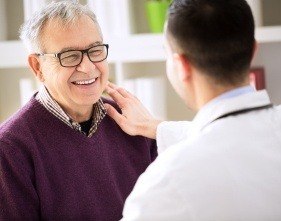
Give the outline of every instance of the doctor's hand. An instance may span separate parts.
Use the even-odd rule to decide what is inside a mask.
[[[120,126],[123,131],[130,135],[138,135],[154,139],[156,138],[156,132],[158,124],[162,122],[154,118],[136,97],[124,89],[120,87],[118,87],[114,84],[109,82],[106,88],[106,91],[109,95],[117,104],[122,112],[121,114],[112,106],[109,104],[105,104],[106,109],[109,116],[114,119],[119,126]]]

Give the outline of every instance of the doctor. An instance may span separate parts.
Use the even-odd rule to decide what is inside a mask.
[[[121,115],[112,107],[107,105],[108,114],[115,120],[124,131],[132,135],[141,135],[157,139],[160,154],[158,158],[140,177],[126,202],[123,212],[123,220],[162,220],[246,220],[281,220],[281,106],[272,106],[266,91],[254,91],[249,85],[248,71],[256,46],[254,35],[254,21],[249,5],[243,0],[174,0],[169,10],[165,31],[165,46],[167,54],[167,75],[175,90],[189,107],[198,112],[192,122],[162,122],[154,119],[133,95],[112,84],[108,85],[107,91],[123,110]]]

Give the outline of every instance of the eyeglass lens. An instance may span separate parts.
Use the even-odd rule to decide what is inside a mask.
[[[82,61],[83,57],[83,52],[81,51],[71,50],[73,51],[68,51],[61,53],[60,57],[60,61],[62,66],[75,66],[79,64]],[[101,45],[99,46],[95,46],[87,50],[88,58],[93,62],[99,62],[103,60],[107,57],[107,49],[105,45]]]

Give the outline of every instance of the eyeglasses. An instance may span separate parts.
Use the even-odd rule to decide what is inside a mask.
[[[91,62],[96,63],[100,62],[106,59],[108,55],[108,51],[109,45],[107,44],[100,44],[102,45],[97,45],[84,50],[70,50],[58,53],[38,53],[35,55],[41,56],[50,55],[58,58],[61,65],[61,66],[66,67],[73,67],[77,66],[82,63],[84,53],[86,53],[88,57]]]

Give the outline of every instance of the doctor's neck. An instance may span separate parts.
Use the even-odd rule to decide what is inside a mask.
[[[194,106],[193,106],[196,111],[199,111],[205,104],[214,99],[222,94],[227,92],[238,88],[241,87],[249,85],[249,80],[247,77],[242,81],[238,83],[234,84],[219,83],[209,77],[203,76],[200,74],[201,75],[197,75],[197,79],[193,83],[192,89],[193,87]]]

